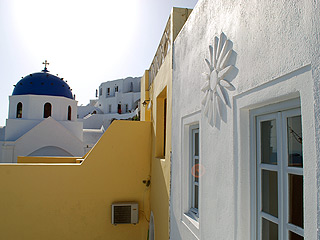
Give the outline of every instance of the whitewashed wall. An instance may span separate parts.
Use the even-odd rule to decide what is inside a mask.
[[[44,106],[48,101],[52,106],[52,117],[59,121],[63,121],[67,120],[68,114],[68,106],[71,106],[72,111],[71,114],[71,121],[77,121],[77,101],[68,98],[62,97],[49,96],[39,95],[15,95],[13,96],[9,96],[9,114],[8,119],[15,119],[16,117],[17,103],[21,102],[23,106],[22,109],[22,119],[38,120],[43,119],[44,110]]]
[[[174,43],[173,64],[172,175],[170,230],[172,239],[244,239],[242,240],[255,239],[254,222],[251,204],[252,186],[250,179],[250,123],[249,112],[254,109],[294,99],[300,100],[302,116],[304,167],[304,189],[305,239],[320,239],[319,232],[320,173],[319,167],[320,151],[320,110],[319,106],[320,54],[320,3],[313,1],[248,1],[200,0],[193,11]],[[222,120],[218,122],[216,127],[212,127],[208,122],[201,102],[204,96],[200,89],[205,84],[201,74],[209,70],[203,59],[209,59],[209,44],[213,44],[214,37],[219,37],[222,31],[233,44],[234,55],[233,60],[238,71],[232,82],[236,89],[235,91],[228,91],[231,108],[225,106]],[[186,131],[186,126],[198,122],[200,126],[200,160],[206,171],[200,180],[200,216],[198,224],[185,217],[185,199],[186,193],[185,172],[188,161]]]
[[[34,127],[22,134],[19,134],[19,138],[14,140],[1,142],[0,158],[0,162],[9,163],[13,163],[17,162],[17,156],[38,156],[45,151],[45,156],[57,156],[63,154],[59,156],[83,156],[84,153],[82,137],[83,139],[82,122],[75,122],[71,125],[71,121],[57,121],[51,117],[49,117],[42,121]]]
[[[44,112],[44,107],[45,103],[49,102],[52,107],[52,112],[51,117],[60,122],[76,136],[80,139],[82,139],[82,124],[77,122],[77,101],[63,97],[46,96],[36,95],[16,95],[9,97],[9,115],[6,121],[5,140],[10,141],[14,141],[16,140],[31,129],[44,120],[43,116]],[[17,105],[20,101],[22,104],[22,118],[16,118]],[[71,108],[71,121],[67,121],[68,115],[68,109],[69,105]]]
[[[36,151],[45,147],[53,147],[60,149],[62,149],[70,154],[69,155],[82,157],[84,153],[82,140],[77,137],[68,129],[60,123],[52,118],[48,118],[25,134],[15,142],[14,151],[14,158],[15,162],[18,156],[27,156],[31,154]],[[52,152],[48,152],[48,148],[47,151],[46,156],[56,156],[56,151],[52,148]]]
[[[121,105],[123,113],[125,110],[125,104],[128,104],[128,110],[132,110],[133,105],[136,101],[140,99],[140,77],[135,78],[129,77],[128,78],[111,81],[106,82],[102,83],[99,87],[99,98],[97,106],[106,114],[109,113],[109,105],[111,105],[111,113],[118,113],[118,104],[122,104]],[[110,88],[110,95],[107,95],[107,89]],[[118,87],[118,92],[115,92],[115,87]],[[100,94],[101,90],[102,92],[101,96]],[[131,87],[131,82],[132,84],[132,90]]]
[[[108,128],[110,124],[112,119],[118,119],[116,120],[127,119],[132,118],[138,114],[138,113],[137,109],[136,111],[132,111],[131,113],[121,114],[116,113],[104,114],[94,114],[90,115],[83,119],[79,119],[78,121],[83,123],[83,128],[86,129],[99,129],[103,126],[106,130]]]
[[[89,114],[93,113],[95,111],[98,113],[102,113],[102,112],[98,107],[94,107],[96,106],[94,105],[89,104],[85,106],[79,106],[77,107],[78,113],[77,112],[78,116],[77,114],[78,119],[82,119],[88,115]]]
[[[82,156],[84,152],[83,147],[83,123],[77,121],[77,101],[63,97],[35,95],[16,95],[9,97],[9,115],[6,121],[6,127],[1,130],[5,130],[4,139],[6,141],[1,142],[0,158],[0,162],[17,162],[17,156],[26,156],[36,151],[39,155],[44,147],[47,155],[56,155],[65,151],[66,155]],[[44,110],[44,106],[48,101],[52,107],[52,113],[50,118],[43,118]],[[20,101],[22,104],[22,118],[16,118],[17,105]],[[68,107],[71,106],[71,121],[68,120]]]

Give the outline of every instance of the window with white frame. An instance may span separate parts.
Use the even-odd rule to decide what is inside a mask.
[[[125,112],[128,112],[128,104],[125,104]]]
[[[112,108],[111,110],[112,106],[113,105],[109,104],[109,113],[111,113],[111,112]]]
[[[304,239],[304,224],[303,181],[303,164],[301,116],[300,109],[292,109],[284,111],[279,111],[274,113],[256,116],[255,120],[256,158],[256,179],[255,183],[256,193],[256,220],[257,218],[256,226],[257,234],[256,238],[259,240],[299,240]]]
[[[200,124],[201,116],[201,110],[197,111],[182,117],[181,140],[181,157],[180,161],[181,173],[181,181],[179,199],[180,197],[181,205],[180,217],[183,224],[187,227],[190,234],[195,236],[200,239],[200,221],[201,197],[200,190],[202,185],[201,178],[204,172],[204,169],[201,165],[200,157],[201,158],[200,148],[201,144],[200,136],[201,122]],[[179,138],[177,137],[175,141]],[[176,162],[172,164],[178,163]]]
[[[190,127],[190,134],[189,132],[190,139],[190,172],[190,192],[189,190],[190,196],[190,208],[189,213],[198,219],[199,215],[199,179],[200,172],[199,163],[199,125],[195,125]]]

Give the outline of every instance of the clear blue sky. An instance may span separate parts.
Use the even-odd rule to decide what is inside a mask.
[[[135,77],[143,75],[145,69],[148,69],[154,56],[172,7],[194,8],[197,0],[68,0],[0,0],[0,126],[3,126],[8,115],[8,97],[12,94],[13,86],[23,77],[31,73],[41,71],[43,67],[42,62],[47,59],[50,64],[48,68],[52,74],[57,74],[65,79],[73,90],[79,105],[88,103],[90,99],[95,98],[95,91],[102,82],[131,76]]]

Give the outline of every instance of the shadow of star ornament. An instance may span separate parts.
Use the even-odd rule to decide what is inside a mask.
[[[210,45],[209,46],[210,59],[205,59],[206,64],[209,70],[208,73],[203,73],[204,79],[205,77],[205,82],[201,89],[205,94],[201,104],[204,105],[204,113],[207,118],[210,125],[215,126],[217,119],[222,118],[222,109],[224,104],[227,106],[231,107],[228,98],[228,94],[227,90],[233,91],[235,88],[226,78],[227,75],[237,68],[232,65],[228,65],[230,57],[233,51],[231,41],[227,39],[224,41],[222,40],[224,35],[222,32],[219,39],[215,36],[214,46]]]

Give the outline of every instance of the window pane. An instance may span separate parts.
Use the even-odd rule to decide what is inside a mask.
[[[199,163],[199,159],[195,157],[194,162],[195,165],[198,165]]]
[[[198,209],[198,193],[199,189],[197,185],[194,186],[194,192],[195,190],[194,195],[194,206],[192,206],[196,209]]]
[[[199,182],[199,180],[198,175],[195,175],[195,182]]]
[[[195,154],[194,152],[195,156],[199,156],[199,134],[197,131],[195,134]]]
[[[277,172],[274,171],[262,170],[262,187],[261,191],[262,197],[262,211],[266,213],[268,213],[276,217],[278,217],[278,185]]]
[[[297,175],[289,174],[288,181],[288,191],[289,197],[288,195],[289,207],[289,223],[293,224],[302,228],[304,227],[303,224],[304,220],[303,205],[303,176]]]
[[[262,219],[262,240],[277,240],[278,238],[278,225],[263,218]]]
[[[199,159],[195,159],[194,172],[194,178],[195,182],[199,182],[200,168],[199,163]]]
[[[289,240],[303,240],[304,238],[305,237],[301,237],[301,236],[289,231]]]
[[[301,116],[294,116],[296,117],[291,117],[287,119],[287,125],[288,145],[288,164],[289,166],[298,167],[303,167],[302,145],[302,133],[301,120]]]
[[[271,121],[267,121],[261,122],[261,161],[262,163],[271,164],[277,164],[277,137],[276,120],[269,120]]]

